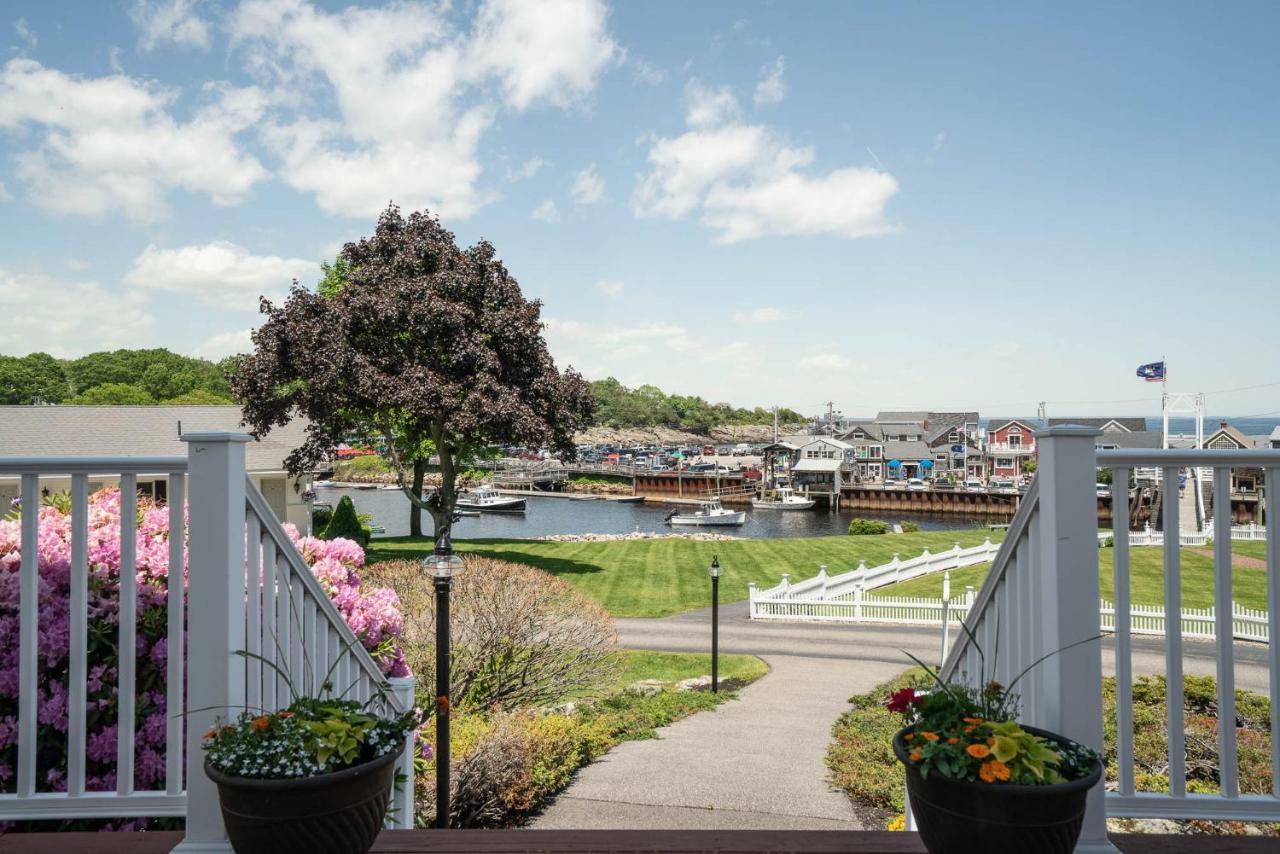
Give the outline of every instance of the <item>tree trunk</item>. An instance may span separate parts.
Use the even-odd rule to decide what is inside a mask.
[[[412,488],[414,495],[421,496],[423,488],[427,461],[423,459],[414,459],[413,466]],[[422,537],[422,510],[418,503],[410,501],[410,536],[415,537]]]
[[[429,505],[433,519],[435,528],[433,537],[437,541],[451,530],[456,499],[455,488],[456,477],[452,449],[447,442],[437,439],[437,452],[440,462],[441,483]]]

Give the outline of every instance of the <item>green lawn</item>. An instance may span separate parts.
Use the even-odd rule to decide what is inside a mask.
[[[619,617],[659,617],[710,605],[710,584],[706,570],[713,556],[718,554],[723,571],[720,588],[723,603],[746,599],[749,581],[766,588],[777,583],[785,572],[796,582],[815,575],[823,563],[831,574],[855,568],[861,558],[872,566],[888,561],[896,551],[904,560],[919,555],[926,547],[935,552],[951,548],[958,541],[963,548],[979,544],[989,532],[979,529],[876,536],[845,536],[715,541],[668,539],[591,542],[553,542],[512,539],[481,539],[455,542],[456,549],[538,567],[567,580]],[[424,557],[433,548],[429,539],[376,538],[368,548],[369,561]]]
[[[1163,548],[1138,547],[1130,549],[1130,575],[1131,601],[1135,604],[1163,604]],[[1213,563],[1211,558],[1183,548],[1181,564],[1183,607],[1203,608],[1214,604]],[[1263,570],[1237,566],[1233,573],[1234,599],[1246,608],[1266,609],[1266,580]],[[937,598],[941,596],[942,574],[877,589],[871,593],[876,596],[901,596]],[[978,588],[990,567],[984,565],[951,572],[951,588],[953,597],[963,594],[966,584]],[[1103,598],[1113,598],[1112,569],[1113,549],[1099,549],[1100,586]],[[1261,558],[1262,542],[1237,542],[1232,545],[1234,554]]]
[[[619,681],[619,687],[624,687],[639,681],[654,679],[667,683],[673,683],[685,679],[711,674],[711,659],[709,654],[656,652],[640,650],[622,650],[626,665]],[[749,655],[723,655],[719,655],[718,676],[722,679],[736,678],[746,682],[754,681],[768,673],[768,666],[759,658]]]

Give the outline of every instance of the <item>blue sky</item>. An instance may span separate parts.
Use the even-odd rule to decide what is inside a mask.
[[[364,4],[358,7],[293,0],[117,0],[95,4],[6,3],[0,90],[0,310],[18,319],[0,330],[0,352],[73,355],[114,346],[161,346],[214,358],[244,348],[260,294],[278,297],[294,276],[311,282],[342,242],[366,234],[385,201],[437,211],[463,242],[491,239],[529,294],[543,300],[552,352],[585,373],[733,402],[818,410],[827,399],[850,415],[905,407],[979,407],[985,414],[1030,413],[1044,399],[1051,414],[1158,413],[1158,388],[1133,377],[1137,364],[1168,356],[1171,390],[1208,392],[1210,411],[1240,415],[1280,413],[1280,158],[1280,7],[1273,4],[602,3],[592,0]]]

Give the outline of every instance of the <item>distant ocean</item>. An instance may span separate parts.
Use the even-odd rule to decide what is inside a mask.
[[[1268,436],[1280,423],[1280,418],[1275,417],[1259,418],[1261,417],[1235,418],[1227,416],[1212,416],[1206,415],[1204,421],[1205,434],[1208,435],[1218,428],[1220,422],[1225,421],[1248,436]],[[1170,433],[1192,435],[1195,429],[1194,418],[1182,416],[1170,417]],[[1162,418],[1158,416],[1147,416],[1146,421],[1148,430],[1157,431],[1162,430]],[[984,428],[988,423],[989,419],[984,418],[980,420]],[[1026,418],[1031,424],[1037,421],[1033,418]]]

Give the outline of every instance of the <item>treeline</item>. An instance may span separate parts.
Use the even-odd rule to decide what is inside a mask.
[[[613,377],[590,383],[597,402],[595,421],[597,425],[618,428],[660,426],[703,433],[715,426],[769,424],[773,422],[773,411],[761,407],[751,409],[734,407],[726,403],[711,403],[698,396],[668,395],[653,385],[644,385],[630,390]],[[802,415],[788,408],[781,408],[778,413],[779,423],[794,423],[806,420]]]
[[[0,403],[10,405],[53,404],[82,405],[150,405],[163,404],[188,405],[228,404],[233,402],[226,376],[231,360],[218,363],[176,354],[164,349],[121,350],[94,353],[76,359],[62,360],[44,353],[34,353],[20,357],[0,355]]]

